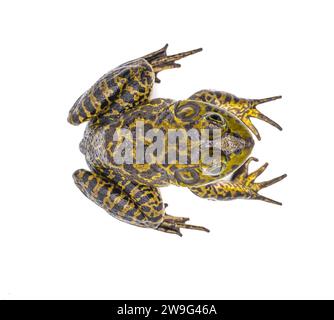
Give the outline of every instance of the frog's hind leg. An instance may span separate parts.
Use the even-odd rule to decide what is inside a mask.
[[[258,131],[252,123],[250,118],[256,118],[264,121],[270,124],[280,130],[283,128],[278,124],[260,112],[256,107],[260,104],[283,98],[280,96],[275,96],[267,98],[261,99],[249,99],[239,98],[229,93],[221,91],[207,90],[201,90],[192,95],[189,99],[196,100],[204,101],[218,106],[223,108],[232,113],[240,119],[252,132],[260,141],[261,137]]]
[[[107,179],[89,171],[83,169],[79,169],[73,173],[74,181],[78,188],[82,191],[85,196],[104,209],[112,216],[122,221],[137,226],[147,228],[152,228],[159,231],[181,235],[180,228],[185,228],[190,229],[207,231],[206,228],[186,224],[187,218],[175,217],[165,214],[165,207],[158,189],[157,188],[136,183],[128,179],[123,179],[119,178]]]
[[[181,65],[175,62],[176,61],[188,56],[199,52],[203,50],[200,48],[176,54],[169,56],[167,54],[167,49],[168,45],[167,43],[164,47],[156,51],[142,57],[150,63],[155,73],[155,82],[160,83],[160,79],[157,78],[157,74],[162,71],[165,70],[175,68],[179,68]]]
[[[102,76],[93,86],[80,96],[69,111],[68,122],[74,125],[78,125],[91,119],[99,119],[103,121],[104,114],[107,118],[116,117],[126,110],[133,108],[148,101],[155,81],[160,82],[156,75],[163,70],[180,67],[175,61],[200,51],[203,49],[197,49],[169,56],[166,54],[167,45],[161,49],[137,59],[126,62]]]
[[[98,119],[108,114],[107,118],[112,117],[116,117],[126,110],[132,108],[148,101],[154,83],[155,75],[153,68],[145,59],[139,58],[123,64],[103,75],[93,86],[80,96],[69,111],[68,122],[74,125],[78,125],[90,119]]]
[[[83,169],[80,169],[74,172],[73,177],[75,183],[85,196],[104,209],[112,216],[122,221],[142,227],[146,227],[157,228],[162,221],[164,213],[164,206],[159,192],[156,188],[135,184],[130,180],[112,179],[108,179],[91,172]]]

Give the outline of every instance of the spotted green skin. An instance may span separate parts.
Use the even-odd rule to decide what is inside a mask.
[[[278,97],[257,100],[251,99],[240,99],[233,95],[221,91],[201,90],[187,99],[179,101],[168,99],[149,99],[155,81],[160,82],[156,74],[163,70],[179,67],[174,61],[200,51],[199,49],[169,56],[165,53],[168,46],[145,56],[123,64],[104,75],[92,87],[79,97],[69,112],[68,121],[75,126],[88,121],[83,140],[80,144],[80,150],[85,156],[90,171],[83,169],[78,170],[73,174],[74,182],[85,195],[117,219],[138,226],[181,235],[180,228],[208,231],[206,228],[185,223],[189,218],[175,217],[167,214],[158,188],[172,184],[188,188],[195,194],[203,198],[225,200],[240,198],[258,199],[277,204],[281,204],[258,194],[259,190],[283,179],[286,175],[265,182],[255,183],[254,179],[264,171],[266,164],[248,175],[248,164],[253,158],[247,159],[251,153],[254,143],[251,131],[260,139],[258,132],[248,117],[257,117],[281,129],[277,124],[259,112],[256,108],[258,104],[277,99]],[[206,163],[160,163],[152,153],[151,161],[147,163],[119,164],[113,158],[122,141],[114,141],[113,137],[119,129],[125,128],[135,135],[137,121],[143,123],[145,133],[153,128],[165,132],[182,128],[195,130],[221,128],[222,150],[221,164],[223,169],[213,175],[206,174],[208,169]],[[191,148],[189,146],[181,151],[190,157]],[[227,182],[222,179],[233,172],[232,178]],[[149,141],[144,140],[145,149],[149,146]],[[169,149],[165,151],[164,157],[168,157]],[[136,150],[133,151],[134,159]]]

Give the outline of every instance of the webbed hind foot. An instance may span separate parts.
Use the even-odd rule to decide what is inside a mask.
[[[154,71],[156,76],[155,78],[155,82],[160,83],[160,79],[157,78],[157,74],[162,71],[165,70],[174,68],[178,68],[182,65],[174,62],[188,56],[199,52],[203,50],[200,48],[168,56],[166,51],[167,51],[168,44],[167,43],[164,47],[156,51],[142,57],[143,58],[149,62],[153,68]]]
[[[189,218],[171,216],[171,215],[166,214],[163,218],[162,222],[156,230],[168,233],[176,234],[182,237],[182,234],[180,230],[181,228],[185,229],[189,229],[202,231],[209,232],[209,229],[205,228],[205,227],[187,224],[185,222],[189,220]]]

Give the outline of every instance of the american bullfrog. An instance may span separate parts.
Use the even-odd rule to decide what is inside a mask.
[[[74,182],[86,196],[117,219],[135,225],[181,236],[180,228],[207,231],[204,227],[187,224],[188,218],[172,216],[166,213],[167,205],[163,201],[158,188],[172,184],[187,188],[199,197],[216,200],[228,200],[240,198],[261,200],[275,204],[282,204],[257,193],[262,189],[276,183],[286,177],[285,174],[271,180],[262,182],[255,182],[256,178],[267,168],[267,163],[250,174],[248,170],[249,162],[258,160],[250,156],[254,143],[252,133],[260,140],[260,135],[249,118],[253,117],[264,121],[281,130],[279,125],[261,113],[256,107],[260,104],[282,98],[278,96],[262,99],[244,99],[223,91],[207,90],[198,91],[187,99],[178,101],[170,99],[149,99],[154,83],[160,83],[157,74],[164,70],[180,67],[177,60],[202,51],[198,49],[168,56],[167,45],[161,49],[121,65],[102,76],[93,86],[79,97],[69,112],[68,121],[75,126],[88,121],[80,149],[85,156],[90,171],[81,168],[73,173]],[[208,132],[197,136],[202,138],[192,143],[188,135],[184,141],[184,132]],[[193,162],[192,153],[204,146],[209,150],[204,157],[197,157]],[[176,143],[166,146],[171,139],[169,133],[182,131]],[[140,142],[144,151],[138,159]],[[127,139],[128,135],[136,140],[135,146],[130,139]],[[176,158],[169,155],[178,154]],[[158,137],[160,142],[156,143]]]

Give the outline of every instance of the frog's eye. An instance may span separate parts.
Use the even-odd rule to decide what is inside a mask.
[[[217,113],[212,113],[214,112],[207,114],[205,118],[210,122],[214,124],[215,124],[220,127],[225,128],[227,124],[226,121],[223,116]]]

